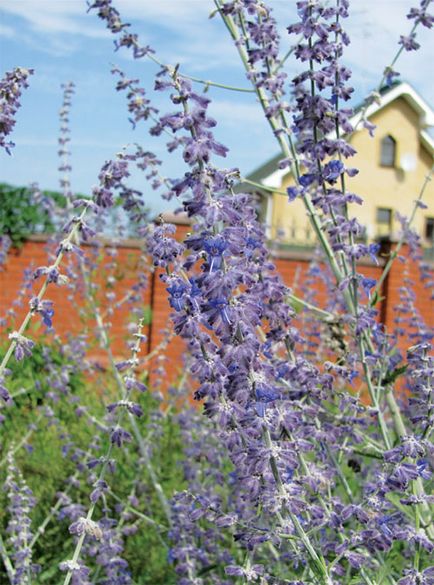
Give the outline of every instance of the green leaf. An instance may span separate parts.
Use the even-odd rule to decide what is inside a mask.
[[[145,326],[149,326],[152,322],[153,317],[153,313],[151,307],[148,305],[144,307],[143,312],[143,322]]]
[[[391,372],[387,372],[385,376],[382,381],[382,385],[385,386],[393,384],[396,380],[399,377],[405,373],[408,367],[408,363],[404,365],[396,368],[392,371]]]

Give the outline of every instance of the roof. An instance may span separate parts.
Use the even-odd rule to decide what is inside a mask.
[[[405,99],[415,112],[419,115],[420,139],[423,145],[434,155],[434,141],[428,132],[427,128],[434,126],[434,112],[427,102],[421,97],[411,85],[406,82],[402,82],[392,85],[390,88],[382,89],[377,100],[367,107],[365,117],[368,119],[395,100],[401,97]],[[279,169],[279,161],[283,159],[283,155],[279,153],[247,176],[247,179],[270,188],[279,188],[281,184],[283,177],[289,173],[288,169]],[[350,120],[350,123],[355,127],[361,120],[364,112],[363,106],[359,106]],[[363,131],[361,127],[357,132]]]

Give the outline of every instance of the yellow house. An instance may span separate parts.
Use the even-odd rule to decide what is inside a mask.
[[[375,136],[371,137],[366,129],[360,125],[349,141],[358,153],[347,162],[348,166],[359,168],[359,174],[346,180],[348,190],[364,198],[363,206],[351,204],[350,214],[356,216],[366,229],[365,240],[370,241],[386,237],[394,239],[399,235],[400,225],[395,216],[396,211],[407,217],[411,215],[415,202],[433,165],[434,142],[426,129],[434,125],[434,112],[423,98],[408,83],[400,83],[382,92],[378,101],[367,108],[366,118],[376,126]],[[280,170],[277,165],[283,156],[278,155],[250,175],[247,179],[264,186],[269,190],[256,189],[262,201],[262,212],[267,225],[269,239],[275,245],[286,247],[308,247],[314,244],[314,236],[302,201],[298,199],[290,203],[286,194],[270,192],[270,188],[283,193],[294,181],[288,169]],[[412,226],[422,238],[423,246],[434,247],[434,189],[432,181],[426,185],[423,200],[427,208],[417,210]],[[352,120],[354,127],[361,116],[357,111]]]

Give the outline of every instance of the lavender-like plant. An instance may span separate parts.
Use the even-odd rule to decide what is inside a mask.
[[[60,435],[63,453],[77,466],[54,505],[60,520],[67,519],[76,544],[71,559],[61,562],[65,583],[134,583],[128,559],[129,536],[137,532],[139,520],[156,530],[180,585],[245,582],[318,584],[383,583],[405,585],[432,582],[430,558],[434,549],[431,494],[433,421],[431,331],[421,325],[407,279],[401,292],[396,331],[387,331],[378,322],[376,308],[382,285],[405,241],[409,241],[413,259],[417,256],[411,225],[429,181],[424,183],[410,218],[403,221],[403,235],[377,283],[364,274],[359,261],[367,257],[377,262],[378,246],[358,242],[364,228],[350,210],[363,201],[348,189],[355,170],[346,162],[355,152],[348,140],[354,130],[351,109],[345,106],[351,96],[350,71],[341,63],[349,40],[343,26],[350,7],[348,0],[297,2],[298,21],[287,28],[297,38],[289,54],[280,57],[279,34],[270,8],[261,0],[214,1],[229,32],[282,153],[281,167],[291,169],[295,185],[288,190],[289,203],[299,197],[306,207],[321,249],[309,272],[309,283],[321,278],[330,298],[323,309],[308,290],[300,300],[283,284],[269,256],[263,227],[259,222],[250,196],[239,189],[240,171],[216,167],[215,159],[229,152],[214,136],[215,121],[209,115],[210,96],[195,87],[245,90],[187,76],[178,66],[163,63],[150,46],[144,46],[110,0],[96,0],[90,4],[114,35],[116,48],[130,50],[134,59],[148,59],[158,67],[154,89],[169,95],[170,111],[157,110],[146,88],[116,67],[117,89],[125,92],[133,126],[148,124],[152,138],[168,137],[167,150],[179,150],[188,170],[175,180],[164,177],[162,163],[149,150],[137,145],[103,165],[91,200],[75,200],[71,206],[83,212],[70,217],[52,263],[35,269],[35,277],[45,280],[21,326],[10,335],[11,343],[0,367],[0,379],[4,379],[11,356],[24,363],[36,346],[26,327],[37,314],[49,329],[56,322],[52,304],[44,295],[49,284],[67,280],[60,270],[63,255],[72,253],[77,265],[67,270],[71,287],[85,295],[100,345],[107,359],[104,382],[117,387],[119,396],[108,401],[104,421],[70,393],[69,382],[75,366],[57,368],[45,353],[50,406],[45,409],[48,425]],[[146,415],[147,427],[142,424],[143,408],[131,393],[146,388],[136,375],[140,342],[144,340],[140,325],[130,357],[117,362],[110,343],[108,318],[117,295],[108,293],[101,304],[93,279],[97,254],[82,254],[79,244],[94,237],[118,197],[143,239],[145,251],[167,289],[173,331],[186,342],[185,370],[179,385],[192,389],[195,400],[203,402],[203,416],[186,405],[176,391],[170,408]],[[163,189],[165,199],[176,197],[192,224],[185,238],[176,238],[176,228],[161,219],[149,226],[141,193],[125,185],[132,164],[143,170],[153,189]],[[168,412],[181,408],[175,419],[183,445],[183,488],[167,498],[156,458]],[[0,546],[8,580],[31,578],[31,552],[42,531]],[[53,406],[64,400],[96,435],[86,450],[64,428]],[[394,66],[402,50],[416,50],[416,27],[432,25],[428,0],[408,14],[415,24],[409,35],[400,39],[400,48],[381,84],[394,78]],[[289,84],[283,66],[292,53],[305,68]],[[107,481],[109,472],[128,485],[127,503]],[[140,276],[138,289],[115,302],[118,306],[129,300],[139,302],[144,276]],[[150,500],[158,503],[163,521],[155,520],[147,507]],[[72,87],[67,84],[63,131],[65,135]],[[71,171],[66,147],[61,149],[63,173]],[[2,384],[1,399],[11,406],[13,395]],[[399,391],[406,383],[412,395],[407,405]],[[72,202],[69,175],[61,185]],[[154,370],[164,376],[164,361],[158,359]],[[39,526],[48,527],[55,516],[49,513]],[[404,323],[409,346],[402,350]],[[84,361],[81,344],[74,359]],[[88,217],[92,211],[97,221],[90,227]],[[93,488],[89,497],[82,475]],[[86,366],[90,376],[101,372]],[[301,307],[304,321],[296,317]]]

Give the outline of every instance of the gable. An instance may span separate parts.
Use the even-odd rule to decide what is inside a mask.
[[[368,120],[377,126],[374,139],[359,125],[359,129],[351,136],[351,142],[358,151],[361,143],[366,144],[366,149],[371,149],[375,139],[375,148],[378,155],[378,138],[384,135],[397,133],[400,138],[400,151],[398,155],[398,163],[403,156],[412,153],[426,160],[426,155],[432,158],[434,154],[434,141],[425,129],[430,126],[434,126],[434,112],[418,93],[408,83],[400,83],[388,90],[379,97],[379,101],[372,104],[366,109],[366,116]],[[247,179],[271,188],[279,189],[283,182],[287,182],[291,173],[288,169],[280,170],[278,165],[283,156],[278,154],[248,175]],[[351,120],[352,124],[357,127],[361,117],[360,109]]]

